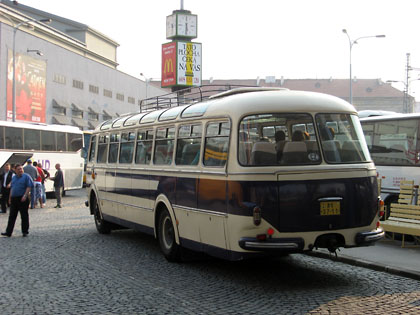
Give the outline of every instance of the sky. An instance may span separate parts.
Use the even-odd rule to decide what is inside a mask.
[[[420,0],[205,0],[183,0],[184,9],[198,15],[198,37],[193,41],[202,43],[202,79],[253,79],[271,76],[288,79],[330,79],[349,79],[350,49],[349,38],[341,31],[346,28],[351,40],[366,36],[385,35],[385,38],[362,38],[352,47],[352,74],[358,78],[405,81],[406,54],[410,52],[410,66],[419,69],[411,71],[410,93],[420,102],[420,80],[414,80],[420,77]],[[117,53],[118,69],[133,76],[143,79],[141,72],[148,78],[160,80],[161,64],[161,44],[171,41],[166,39],[166,16],[181,8],[181,0],[120,0],[116,1],[86,0],[59,1],[54,0],[18,0],[23,4],[86,24],[119,43]],[[395,82],[394,87],[404,90],[404,84]]]

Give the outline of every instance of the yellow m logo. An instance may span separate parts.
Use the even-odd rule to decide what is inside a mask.
[[[166,59],[164,65],[164,74],[169,73],[173,73],[173,64],[172,59]]]

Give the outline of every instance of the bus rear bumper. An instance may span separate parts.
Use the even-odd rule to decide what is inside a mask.
[[[261,241],[256,238],[248,237],[244,237],[239,240],[239,245],[241,248],[246,250],[261,251],[298,252],[303,251],[304,245],[304,240],[301,238],[269,238],[263,241]]]
[[[374,231],[364,232],[359,232],[356,236],[356,242],[357,246],[369,246],[383,238],[385,235],[385,233],[382,228],[379,228]]]

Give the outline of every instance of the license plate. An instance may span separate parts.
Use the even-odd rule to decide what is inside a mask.
[[[340,215],[340,201],[330,201],[326,202],[320,202],[320,214],[321,216]]]

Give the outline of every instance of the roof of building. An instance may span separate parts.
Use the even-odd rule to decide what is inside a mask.
[[[324,93],[336,96],[341,98],[345,98],[349,96],[349,79],[282,79],[272,79],[243,79],[221,80],[210,80],[203,80],[202,85],[239,85],[250,86],[273,87],[278,87],[287,88],[291,90],[298,90]],[[367,98],[371,97],[375,98],[382,97],[392,97],[403,98],[403,92],[395,88],[389,83],[384,82],[380,79],[353,79],[352,88],[353,97],[360,97]]]

